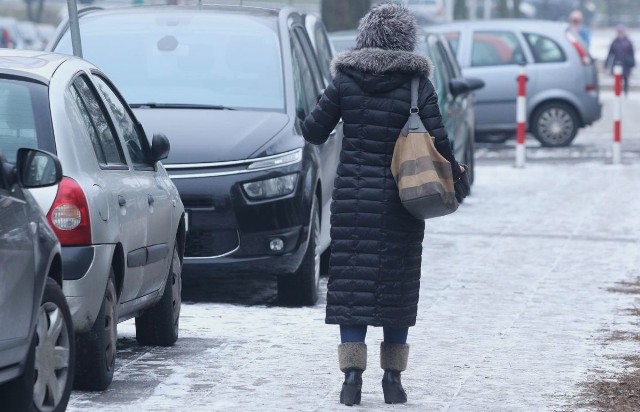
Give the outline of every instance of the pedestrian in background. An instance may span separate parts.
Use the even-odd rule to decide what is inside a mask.
[[[629,77],[633,68],[635,67],[635,54],[633,45],[626,32],[626,27],[621,24],[617,26],[617,37],[612,41],[606,61],[606,66],[612,73],[615,66],[620,65],[622,68],[623,85],[625,95],[628,94],[628,89]]]
[[[424,221],[416,219],[402,206],[395,181],[390,169],[395,143],[409,116],[412,78],[419,77],[419,114],[425,126],[434,138],[437,150],[450,163],[454,180],[466,177],[465,169],[454,158],[437,103],[437,96],[429,77],[433,66],[428,59],[414,52],[418,30],[415,20],[404,6],[397,4],[383,4],[372,9],[360,22],[355,48],[336,57],[332,65],[334,77],[316,107],[301,125],[305,139],[314,144],[323,144],[342,117],[344,137],[331,208],[331,251],[326,313],[326,323],[340,325],[341,343],[338,348],[339,366],[345,377],[339,402],[349,405],[360,404],[362,375],[367,365],[367,349],[365,341],[368,326],[382,327],[384,338],[380,350],[380,365],[383,370],[382,387],[386,403],[403,403],[408,400],[399,376],[407,367],[409,351],[407,343],[408,328],[415,325],[419,297]]]
[[[582,41],[585,46],[587,50],[589,50],[591,41],[591,31],[589,27],[584,23],[584,18],[583,13],[579,10],[573,10],[569,16],[569,31],[573,33],[575,37]]]

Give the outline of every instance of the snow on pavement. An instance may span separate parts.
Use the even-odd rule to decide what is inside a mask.
[[[381,330],[373,328],[369,334],[369,368],[364,374],[362,405],[352,410],[475,411],[550,410],[572,406],[583,382],[590,379],[594,370],[614,371],[622,366],[609,356],[600,339],[603,330],[618,329],[638,330],[633,318],[621,313],[631,298],[606,291],[620,281],[628,280],[640,265],[639,235],[640,219],[640,164],[606,165],[602,160],[576,164],[531,164],[522,171],[507,165],[479,166],[472,197],[452,216],[428,222],[425,243],[421,297],[417,326],[409,330],[411,348],[409,368],[402,376],[410,401],[403,407],[384,405],[380,386],[379,349]],[[117,368],[112,386],[104,393],[73,392],[69,411],[224,411],[233,409],[245,411],[331,411],[339,409],[338,396],[342,378],[337,366],[338,327],[324,325],[324,298],[313,308],[283,308],[275,305],[275,283],[253,279],[249,280],[201,282],[185,289],[186,298],[194,294],[201,301],[183,304],[180,339],[174,348],[146,348],[137,346],[132,321],[120,325]],[[227,292],[241,294],[245,288],[263,290],[257,298],[219,299]],[[326,279],[322,279],[322,296],[326,291]],[[213,297],[207,300],[207,287]]]

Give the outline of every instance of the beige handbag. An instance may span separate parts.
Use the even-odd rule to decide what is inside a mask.
[[[447,215],[457,210],[459,204],[455,196],[454,182],[451,165],[436,149],[432,138],[424,126],[419,115],[418,101],[419,77],[414,77],[411,84],[411,103],[410,116],[395,145],[391,166],[391,170],[398,187],[400,199],[403,205],[411,215],[418,219],[427,219]]]

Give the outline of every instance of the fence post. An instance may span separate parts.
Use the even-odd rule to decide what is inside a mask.
[[[517,103],[516,107],[517,113],[516,122],[517,120],[516,151],[516,159],[515,166],[522,169],[525,165],[526,159],[526,148],[525,144],[526,140],[526,85],[527,81],[526,68],[523,64],[520,68],[519,74],[517,80],[518,84]]]
[[[614,66],[614,77],[615,81],[614,90],[615,95],[614,100],[614,109],[613,113],[614,127],[613,139],[612,156],[612,164],[621,164],[621,140],[622,100],[622,78],[623,68],[619,65]]]

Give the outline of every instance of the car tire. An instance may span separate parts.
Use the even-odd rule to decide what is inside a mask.
[[[320,213],[318,207],[318,198],[314,197],[311,210],[311,217],[309,233],[309,238],[306,251],[302,262],[298,270],[293,274],[282,275],[278,277],[278,297],[279,303],[285,306],[310,306],[315,304],[318,299],[318,294],[321,262],[320,243]]]
[[[181,276],[182,270],[182,263],[179,252],[177,241],[174,248],[169,272],[167,278],[163,295],[159,302],[153,307],[147,310],[140,316],[135,318],[136,334],[136,339],[140,345],[167,346],[172,346],[178,340],[179,326],[179,321],[181,302],[182,280]]]
[[[73,381],[75,356],[74,351],[74,335],[71,317],[64,294],[57,283],[49,277],[46,283],[34,333],[30,346],[26,361],[23,375],[18,378],[0,386],[0,398],[2,402],[2,410],[9,412],[21,412],[28,411],[33,412],[48,411],[59,412],[65,410],[69,400]],[[51,367],[50,363],[44,365],[36,364],[36,352],[44,351],[44,355],[38,356],[38,362],[60,355],[58,367]],[[46,384],[50,382],[47,378],[54,378],[59,385],[55,395]]]
[[[560,102],[550,102],[543,105],[536,109],[532,117],[531,126],[531,131],[535,138],[545,147],[565,147],[570,145],[576,136],[579,129],[579,121],[578,116],[574,108],[567,104]]]
[[[88,332],[76,334],[76,380],[75,389],[98,391],[107,389],[112,381],[115,367],[117,340],[117,307],[118,303],[114,279],[114,273],[112,268],[108,279],[102,304],[94,325]]]
[[[465,158],[464,162],[468,167],[468,177],[470,185],[472,185],[474,181],[475,177],[475,162],[474,143],[470,135],[467,140],[465,151]]]
[[[75,344],[73,323],[66,299],[59,285],[53,279],[48,278],[39,312],[34,339],[35,343],[35,359],[33,363],[35,372],[34,378],[31,382],[33,389],[33,402],[31,412],[61,412],[65,410],[69,401],[74,379],[75,365]]]

